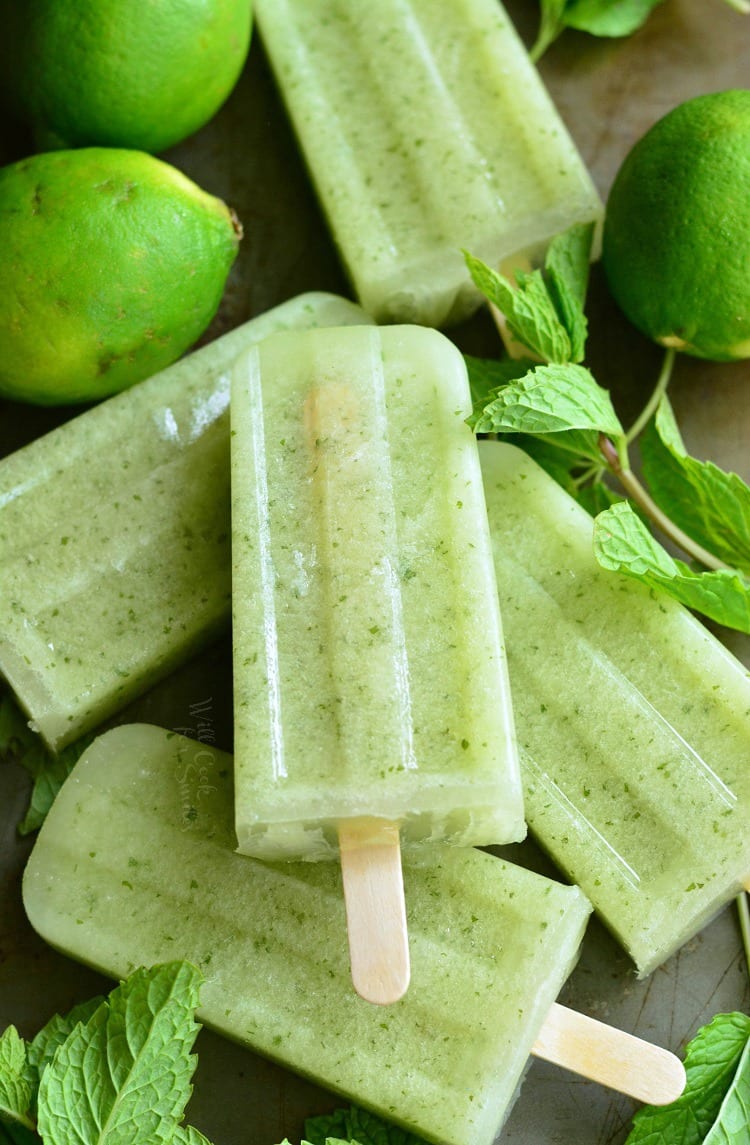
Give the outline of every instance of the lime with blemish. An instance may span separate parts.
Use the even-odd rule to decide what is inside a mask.
[[[626,157],[616,177],[607,204],[603,242],[603,267],[614,299],[633,324],[659,344],[698,357],[722,362],[750,357],[750,90],[729,90],[692,98],[670,111],[641,138]]]
[[[231,210],[172,166],[142,152],[100,148],[44,153],[0,169],[0,396],[37,404],[58,405],[99,399],[123,389],[169,365],[197,340],[218,308],[242,232]]]

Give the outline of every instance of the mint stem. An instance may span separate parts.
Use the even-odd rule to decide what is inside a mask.
[[[663,534],[692,558],[709,569],[718,570],[729,567],[683,532],[656,504],[630,468],[624,465],[619,452],[611,440],[603,434],[599,434],[599,448],[608,465],[626,492]]]
[[[676,353],[674,349],[668,349],[665,354],[660,372],[654,389],[648,402],[626,435],[626,441],[628,445],[638,437],[656,411],[662,398],[666,391],[671,378]]]
[[[587,468],[576,477],[572,478],[572,484],[579,489],[590,483],[595,483],[600,479],[602,474],[605,470],[605,466],[595,463]]]

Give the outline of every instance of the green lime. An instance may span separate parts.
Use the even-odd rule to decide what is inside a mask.
[[[160,152],[196,131],[214,115],[236,83],[247,54],[251,30],[251,0],[31,0],[0,0],[0,19],[3,29],[0,50],[0,73],[6,97],[19,115],[32,125],[40,149],[98,145]]]
[[[603,264],[613,297],[632,323],[655,341],[694,356],[719,361],[750,357],[750,90],[728,90],[685,101],[659,120],[633,147],[618,172],[608,199],[603,242]]]
[[[0,169],[0,396],[51,406],[101,398],[127,387],[170,364],[199,337],[215,313],[238,248],[240,227],[224,202],[206,193],[173,167],[143,152],[93,148],[41,154]]]

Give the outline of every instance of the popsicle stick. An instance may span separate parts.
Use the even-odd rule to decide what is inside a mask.
[[[684,1090],[686,1078],[683,1062],[669,1051],[554,1002],[531,1052],[536,1056],[649,1104],[666,1105],[677,1099]]]
[[[405,994],[410,980],[410,964],[398,825],[370,819],[339,826],[339,838],[352,979],[355,990],[364,1000],[381,1005],[393,1003]]]

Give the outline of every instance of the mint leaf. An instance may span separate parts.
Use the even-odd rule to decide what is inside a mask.
[[[28,1074],[26,1045],[14,1026],[10,1025],[0,1037],[0,1121],[7,1123],[15,1123],[33,1130],[33,1123],[28,1116],[32,1097],[32,1086]]]
[[[467,252],[464,252],[467,267],[477,288],[505,315],[510,333],[540,359],[551,362],[562,363],[570,360],[571,348],[570,338],[559,317],[540,270],[528,272],[518,271],[516,275],[517,285],[516,290],[507,278]]]
[[[562,321],[540,269],[515,272],[517,287],[513,294],[513,304],[506,316],[511,333],[544,361],[561,364],[572,360],[572,349],[570,336]]]
[[[624,441],[624,433],[607,391],[600,387],[586,368],[571,363],[563,365],[541,365],[530,371],[522,378],[500,390],[472,421],[476,432],[514,432],[546,435],[581,430],[603,433],[617,441]]]
[[[192,1016],[197,1005],[201,973],[188,963],[177,962],[135,972],[100,1004],[88,1021],[75,1026],[42,1074],[38,1099],[38,1126],[45,1145],[132,1145],[132,1141],[147,1141],[152,1145],[172,1141],[191,1091],[190,1081],[196,1060],[189,1052],[199,1028]]]
[[[548,249],[545,259],[545,269],[548,285],[548,290],[569,337],[571,347],[569,360],[578,364],[583,360],[588,327],[584,306],[588,285],[591,250],[594,232],[594,224],[580,224],[572,227],[554,239]]]
[[[18,828],[20,835],[28,834],[39,828],[60,788],[80,756],[95,738],[95,733],[90,733],[64,749],[56,756],[49,750],[39,736],[30,729],[27,721],[10,692],[0,690],[0,756],[13,759],[26,769],[33,778],[33,786],[28,809]]]
[[[646,428],[639,441],[643,473],[654,499],[671,520],[704,548],[729,565],[750,574],[750,487],[736,474],[724,471],[712,462],[699,461],[688,454],[681,437],[668,398],[663,398],[653,419]]]
[[[704,1145],[732,1145],[747,1138],[750,1125],[750,1040],[746,1044],[730,1089],[725,1098],[715,1124],[705,1139]]]
[[[388,1123],[375,1115],[354,1106],[347,1109],[340,1109],[329,1115],[324,1115],[308,1119],[305,1124],[306,1141],[301,1145],[325,1145],[329,1142],[335,1141],[345,1145],[352,1143],[359,1145],[425,1145],[424,1140],[409,1132]]]
[[[577,489],[575,496],[576,500],[594,517],[623,500],[622,496],[600,479]]]
[[[558,448],[556,439],[567,436],[562,434],[547,438],[524,435],[517,436],[509,435],[502,439],[515,445],[526,453],[574,498],[577,492],[572,472],[579,467],[580,458],[577,454],[571,455],[567,450]]]
[[[53,1059],[56,1051],[65,1041],[79,1023],[86,1023],[105,1000],[100,997],[96,997],[75,1007],[65,1016],[55,1015],[37,1034],[27,1046],[27,1065],[34,1095],[34,1108],[36,1101],[36,1095],[42,1075],[46,1067]]]
[[[30,742],[34,742],[35,737],[28,727],[28,722],[9,691],[0,689],[0,755],[14,757],[18,756]]]
[[[529,51],[532,61],[538,61],[551,44],[555,41],[565,28],[564,16],[568,0],[541,0],[541,14],[539,28],[535,42]]]
[[[542,434],[534,435],[534,439],[542,445],[549,448],[554,447],[562,455],[567,455],[569,467],[573,469],[578,469],[587,464],[595,463],[604,468],[605,463],[599,448],[599,431],[591,430],[565,430],[550,435]],[[536,456],[532,448],[527,448],[528,437],[524,437],[522,447],[526,449],[532,456]]]
[[[545,259],[544,270],[515,270],[516,285],[503,275],[465,251],[465,260],[475,285],[506,318],[510,334],[543,361],[559,364],[582,361],[588,325],[583,308],[588,282],[590,254],[594,231],[593,224],[580,224],[557,236],[550,244]]]
[[[40,827],[60,789],[80,757],[95,738],[95,733],[90,733],[63,749],[56,757],[40,743],[36,744],[33,750],[19,760],[34,775],[34,780],[28,808],[17,829],[22,836],[31,833]]]
[[[564,21],[567,26],[601,37],[621,37],[631,34],[643,25],[652,11],[663,0],[571,0],[566,5]]]
[[[464,359],[467,369],[473,407],[480,409],[489,401],[494,392],[529,372],[536,364],[530,359],[505,358],[498,360],[480,358],[465,354]]]
[[[747,1103],[749,1074],[748,1049],[750,1042],[750,1018],[741,1013],[717,1014],[709,1024],[700,1029],[686,1048],[685,1064],[687,1079],[686,1087],[680,1098],[669,1106],[660,1107],[646,1106],[635,1115],[633,1127],[624,1145],[699,1145],[703,1143],[732,1145],[745,1139],[748,1122],[747,1108],[744,1114],[745,1120],[739,1122],[740,1133],[731,1136],[731,1128],[736,1109]]]
[[[192,1126],[186,1127],[178,1127],[174,1135],[171,1140],[171,1145],[210,1145],[208,1139]]]
[[[750,583],[737,572],[731,569],[697,573],[684,563],[674,559],[654,539],[628,502],[623,501],[600,513],[594,523],[594,550],[598,561],[604,568],[630,576],[653,588],[661,589],[687,607],[695,610],[718,623],[745,633],[750,633]]]
[[[641,28],[650,14],[663,0],[541,0],[541,18],[536,40],[530,51],[531,57],[536,63],[567,26],[601,37],[624,37]],[[746,14],[750,13],[750,3],[746,0],[725,0],[736,11]]]

